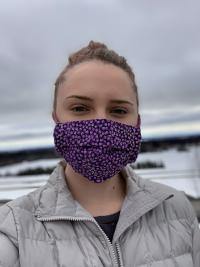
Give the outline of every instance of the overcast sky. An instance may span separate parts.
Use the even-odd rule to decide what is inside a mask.
[[[135,72],[140,95],[140,111],[142,118],[142,129],[144,137],[155,135],[191,132],[200,132],[200,5],[200,0],[170,0],[166,1],[158,0],[140,0],[136,1],[130,0],[44,0],[8,0],[0,2],[0,150],[29,145],[44,145],[52,143],[52,130],[54,125],[51,119],[51,110],[53,94],[53,85],[56,78],[66,63],[69,54],[86,45],[91,39],[105,43],[120,54],[126,57]]]

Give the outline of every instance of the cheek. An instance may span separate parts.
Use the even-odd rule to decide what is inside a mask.
[[[127,120],[127,124],[133,126],[137,126],[138,120],[138,113],[133,113],[135,114],[131,114]]]

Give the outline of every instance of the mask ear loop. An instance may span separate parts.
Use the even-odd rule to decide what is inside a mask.
[[[141,125],[141,118],[139,113],[138,115],[136,127],[140,127]]]

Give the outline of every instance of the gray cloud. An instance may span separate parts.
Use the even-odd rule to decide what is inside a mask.
[[[175,0],[163,1],[158,0],[148,1],[141,0],[137,1],[94,1],[90,0],[80,1],[58,1],[48,0],[41,1],[9,0],[0,4],[0,34],[1,38],[0,49],[0,91],[1,95],[0,102],[0,125],[23,125],[24,129],[30,130],[38,125],[45,128],[51,125],[50,113],[52,102],[54,80],[65,64],[69,54],[82,46],[87,44],[90,39],[98,40],[103,42],[126,57],[135,71],[140,94],[141,110],[144,120],[144,126],[153,123],[168,123],[175,120],[182,122],[192,120],[200,123],[199,112],[194,113],[192,109],[200,107],[200,80],[199,76],[200,62],[200,39],[199,34],[200,22],[199,11],[200,1]],[[168,108],[172,109],[176,115],[172,117],[168,112],[163,112]]]

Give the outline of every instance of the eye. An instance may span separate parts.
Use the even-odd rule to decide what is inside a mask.
[[[76,112],[80,112],[87,111],[87,108],[83,106],[76,106],[71,109],[71,110]]]
[[[116,113],[122,115],[123,114],[127,114],[127,110],[122,109],[118,108],[113,110],[115,114]]]

